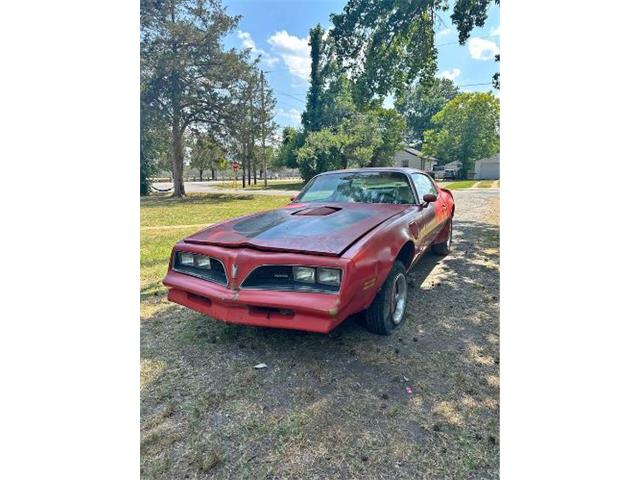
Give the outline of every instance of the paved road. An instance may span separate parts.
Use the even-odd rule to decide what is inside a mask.
[[[221,188],[217,186],[217,182],[207,181],[201,182],[185,182],[185,189],[187,193],[246,193],[262,195],[292,196],[298,192],[289,190],[280,190],[240,189]],[[499,188],[483,188],[481,189],[463,189],[454,191],[454,198],[475,199],[480,200],[489,197],[499,196]],[[172,184],[168,182],[157,182],[152,184],[156,189],[163,190],[171,189]]]

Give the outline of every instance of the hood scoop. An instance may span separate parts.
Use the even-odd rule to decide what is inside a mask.
[[[293,215],[308,216],[326,216],[332,214],[341,210],[341,208],[337,207],[322,206],[320,207],[316,207],[303,209],[293,213]]]

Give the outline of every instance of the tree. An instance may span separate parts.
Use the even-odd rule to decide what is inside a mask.
[[[425,130],[422,150],[425,154],[437,157],[446,161],[458,160],[462,162],[461,174],[465,176],[473,167],[475,160],[493,155],[499,151],[499,120],[500,112],[499,101],[492,93],[462,93],[446,104],[432,119],[435,129]]]
[[[191,159],[190,166],[199,170],[199,179],[202,180],[204,170],[210,170],[212,175],[212,179],[215,179],[215,170],[223,167],[226,163],[224,156],[224,150],[218,141],[211,135],[202,136],[197,134],[191,150]]]
[[[394,154],[399,150],[403,143],[407,126],[406,120],[396,111],[392,109],[377,108],[374,112],[374,118],[377,120],[381,134],[381,142],[374,150],[371,161],[368,166],[376,167],[385,166],[391,166]]]
[[[488,9],[492,3],[499,5],[501,0],[457,0],[454,6],[453,13],[451,17],[453,24],[457,26],[459,43],[462,44],[469,38],[470,34],[474,27],[481,27],[486,23]]]
[[[292,127],[284,127],[282,134],[282,140],[274,160],[274,165],[278,167],[294,168],[298,168],[297,153],[298,149],[304,144],[305,138],[303,132],[299,131]]]
[[[342,168],[343,160],[343,151],[345,140],[342,135],[335,133],[328,129],[323,129],[316,132],[311,132],[307,137],[303,146],[298,150],[297,154],[299,171],[305,182],[309,180],[318,173],[333,169]]]
[[[357,100],[370,99],[377,95],[383,97],[392,92],[397,94],[415,81],[425,82],[434,77],[437,65],[437,51],[434,44],[434,29],[437,12],[448,10],[447,0],[349,0],[341,13],[332,15],[331,20],[334,26],[331,33],[342,68],[349,71],[354,80]],[[486,20],[486,13],[492,0],[455,0],[452,22],[458,27],[460,44],[465,42],[474,26],[482,26]]]
[[[297,154],[298,165],[302,177],[307,181],[316,174],[329,170],[357,167],[390,166],[393,155],[400,145],[404,134],[405,121],[396,111],[379,108],[364,112],[356,112],[336,126],[309,133],[305,140],[304,145],[298,149]]]
[[[305,111],[302,116],[302,123],[306,132],[318,131],[321,127],[321,98],[323,78],[321,67],[321,56],[323,52],[323,41],[324,31],[319,24],[310,30],[309,39],[311,62],[310,86],[307,94],[307,102]]]
[[[275,125],[273,121],[273,112],[275,105],[275,99],[271,90],[264,82],[262,75],[253,66],[246,71],[241,79],[242,85],[239,92],[239,108],[232,124],[234,143],[233,149],[236,157],[240,159],[242,164],[242,186],[250,185],[252,173],[254,185],[257,183],[257,166],[258,160],[264,160],[261,156],[259,159],[256,154],[264,136],[265,141],[270,138],[275,130]],[[259,140],[258,145],[255,140]]]
[[[276,130],[277,126],[274,120],[274,112],[276,104],[276,100],[272,90],[265,83],[264,72],[260,71],[260,100],[256,117],[258,123],[260,134],[260,157],[262,161],[260,166],[265,188],[267,185],[267,168],[271,158],[270,150],[267,146],[267,141],[271,141]],[[255,172],[254,174],[254,184],[255,182]]]
[[[225,130],[230,119],[234,117],[234,101],[238,81],[246,67],[246,52],[223,51],[222,40],[237,24],[238,18],[227,15],[219,0],[141,0],[141,70],[147,86],[144,91],[143,102],[157,113],[171,131],[171,144],[174,196],[181,196],[185,193],[183,179],[184,157],[184,134],[187,129],[212,128]]]
[[[406,142],[419,148],[421,147],[424,131],[433,128],[432,117],[441,110],[444,105],[460,93],[459,90],[451,80],[447,79],[434,78],[432,82],[427,84],[417,83],[401,91],[399,96],[395,100],[394,105],[402,115],[406,118],[407,124],[407,131]]]

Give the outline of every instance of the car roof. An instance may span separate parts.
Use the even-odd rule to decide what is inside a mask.
[[[408,174],[415,173],[426,173],[423,171],[418,169],[405,167],[364,167],[361,168],[334,170],[320,173],[319,172],[318,176],[322,175],[338,173],[346,173],[369,172],[373,172],[377,171],[386,172],[396,172]]]

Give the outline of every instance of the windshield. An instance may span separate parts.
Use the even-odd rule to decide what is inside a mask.
[[[297,199],[298,202],[346,202],[371,203],[414,204],[415,199],[406,175],[399,172],[387,172],[362,172],[340,173],[320,175],[314,179]]]

